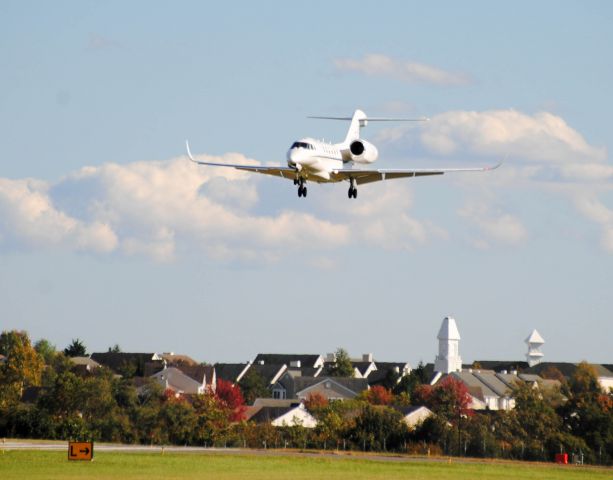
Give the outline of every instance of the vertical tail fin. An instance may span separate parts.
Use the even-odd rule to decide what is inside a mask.
[[[359,138],[360,136],[360,128],[367,125],[367,117],[365,113],[361,110],[357,109],[352,116],[350,125],[347,134],[345,138],[344,143],[349,143]]]

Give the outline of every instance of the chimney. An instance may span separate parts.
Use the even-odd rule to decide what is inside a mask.
[[[365,362],[372,362],[373,360],[373,354],[371,353],[366,353],[362,355],[362,361]]]
[[[295,361],[290,361],[290,367],[293,368],[301,368],[301,360],[293,360]]]

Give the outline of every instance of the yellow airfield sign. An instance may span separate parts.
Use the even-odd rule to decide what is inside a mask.
[[[68,451],[68,460],[87,460],[91,461],[93,457],[93,442],[69,442]]]

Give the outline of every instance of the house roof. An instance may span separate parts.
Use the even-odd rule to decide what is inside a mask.
[[[214,366],[217,378],[218,379],[222,379],[234,383],[238,382],[239,378],[244,371],[249,367],[250,363],[216,363]]]
[[[87,367],[91,369],[96,368],[101,366],[101,364],[89,357],[85,356],[78,356],[74,357],[68,357],[69,360],[75,365],[81,365]]]
[[[265,407],[263,406],[272,407],[283,407],[296,406],[301,405],[302,401],[298,399],[284,399],[262,398],[256,398],[253,404],[254,407]]]
[[[275,420],[285,414],[299,407],[297,406],[278,407],[268,406],[259,406],[257,407],[250,407],[246,413],[245,411],[245,419],[253,421],[257,423],[266,423],[271,422]]]
[[[477,390],[481,392],[481,396],[475,395],[482,400],[485,396],[496,397],[498,396],[490,387],[485,384],[477,377],[473,373],[466,371],[462,371],[460,372],[453,372],[448,375],[450,375],[461,381],[469,388],[469,392],[475,396],[472,392]]]
[[[496,373],[492,371],[477,371],[472,373],[476,377],[498,396],[508,396],[510,392],[510,389],[508,384],[497,377]]]
[[[528,363],[524,361],[485,360],[476,360],[472,365],[479,364],[481,369],[492,370],[499,373],[504,370],[508,372],[515,370],[519,371],[528,368]],[[471,366],[470,368],[476,368],[478,367]]]
[[[159,355],[162,359],[166,361],[170,365],[174,366],[181,365],[187,365],[196,366],[200,363],[190,357],[186,355],[170,353],[164,353]]]
[[[406,370],[410,368],[409,364],[405,362],[376,362],[376,370],[372,371],[367,377],[368,381],[371,386],[379,384],[385,381],[392,372],[397,374],[399,379],[404,374]]]
[[[274,384],[278,380],[281,375],[287,368],[285,364],[262,364],[264,365],[256,364],[252,364],[249,369],[253,370],[262,377],[267,384]]]
[[[539,375],[548,368],[553,367],[559,370],[565,378],[570,378],[575,372],[578,366],[578,363],[562,362],[542,362],[523,371],[523,373],[526,373]],[[590,364],[595,370],[599,377],[613,377],[613,371],[609,370],[605,365],[597,364]]]
[[[297,377],[293,379],[293,390],[295,395],[310,387],[323,383],[327,381],[334,382],[355,395],[356,395],[363,391],[368,389],[368,383],[367,379],[360,378],[338,377]]]
[[[169,367],[153,375],[159,382],[164,384],[164,386],[171,388],[174,390],[181,391],[188,393],[197,393],[202,386],[202,380],[197,381],[188,376],[176,367]]]
[[[214,374],[214,367],[207,365],[190,365],[182,364],[175,367],[189,377],[196,381],[200,383],[204,382],[206,380],[206,384],[211,384]]]
[[[316,368],[314,367],[288,367],[286,371],[289,374],[295,377],[300,376],[317,377],[322,372],[323,368],[321,366]]]
[[[118,352],[96,352],[91,354],[90,358],[118,373],[128,365],[136,367],[136,375],[143,375],[145,366],[146,363],[157,362],[161,362],[155,353],[140,353]]]
[[[369,368],[371,368],[371,367],[374,362],[364,361],[352,361],[351,363],[354,369],[357,369],[359,373],[363,376],[365,376]]]
[[[399,412],[404,416],[410,415],[411,414],[419,410],[424,408],[428,410],[429,410],[427,407],[420,405],[398,406],[394,405],[391,407],[393,408]]]
[[[286,364],[289,368],[291,362],[300,361],[301,363],[301,367],[309,367],[313,368],[323,358],[318,354],[282,354],[260,353],[256,357],[253,363],[258,365],[262,361],[264,365],[268,364],[279,365]]]

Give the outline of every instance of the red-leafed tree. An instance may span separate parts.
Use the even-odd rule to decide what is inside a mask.
[[[450,421],[457,419],[461,415],[469,415],[472,413],[469,409],[471,399],[466,386],[461,381],[457,380],[451,376],[448,376],[432,388],[428,401],[426,405],[439,415]]]
[[[216,386],[215,397],[219,404],[230,411],[230,421],[239,421],[243,419],[246,408],[244,404],[244,399],[241,391],[239,387],[226,380],[219,379]]]
[[[414,405],[423,405],[430,406],[433,392],[433,386],[426,384],[420,384],[415,387],[411,396],[411,403]]]
[[[376,385],[369,389],[366,394],[366,399],[370,404],[375,405],[388,405],[392,403],[393,397],[392,392],[388,389],[380,385]]]
[[[436,413],[448,421],[456,421],[460,415],[470,415],[469,405],[471,401],[467,388],[461,381],[457,380],[451,376],[448,376],[434,386],[426,385],[420,385],[415,388],[411,400],[414,405],[424,405],[428,407]]]
[[[310,393],[305,401],[305,407],[311,412],[315,412],[324,408],[328,406],[329,402],[321,393],[316,392]]]

